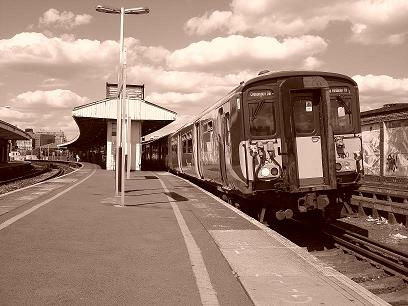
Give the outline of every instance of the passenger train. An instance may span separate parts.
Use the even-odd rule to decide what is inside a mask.
[[[223,194],[225,199],[245,207],[262,219],[267,221],[288,219],[294,215],[312,211],[320,211],[325,218],[337,218],[344,203],[350,200],[352,191],[357,187],[363,174],[361,130],[358,87],[355,81],[349,77],[341,74],[326,72],[305,71],[273,72],[263,71],[257,76],[240,84],[228,94],[188,123],[176,131],[160,138],[144,142],[142,152],[142,168],[147,169],[167,169],[215,186]]]

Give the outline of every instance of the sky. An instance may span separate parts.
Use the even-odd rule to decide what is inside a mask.
[[[70,140],[80,133],[72,117],[72,109],[76,106],[103,99],[105,95],[105,82],[117,82],[119,55],[119,15],[97,13],[94,8],[99,4],[115,7],[149,7],[150,13],[146,15],[126,15],[125,20],[125,42],[127,50],[127,83],[145,85],[145,100],[178,112],[177,126],[217,101],[240,83],[257,75],[259,71],[306,70],[328,71],[346,74],[359,84],[361,111],[378,108],[387,103],[408,103],[408,0],[250,0],[106,0],[102,2],[90,0],[61,1],[57,0],[0,0],[0,118],[23,129],[32,128],[36,131],[64,131]]]

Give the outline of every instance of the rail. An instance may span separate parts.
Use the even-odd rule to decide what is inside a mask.
[[[385,271],[402,278],[406,281],[408,281],[408,254],[396,249],[353,232],[335,224],[332,224],[325,229],[326,234],[333,238],[336,243],[341,247],[361,258],[368,260],[373,264],[377,266],[381,266]]]

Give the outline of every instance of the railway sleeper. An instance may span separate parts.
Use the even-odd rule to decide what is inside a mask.
[[[328,264],[331,266],[335,269],[344,274],[353,273],[357,271],[362,272],[372,267],[372,265],[368,262],[355,260],[350,262],[345,262],[337,264]]]
[[[393,305],[407,305],[408,303],[408,288],[406,288],[395,292],[393,292],[378,294],[378,296],[389,303]]]
[[[348,263],[352,263],[358,261],[355,256],[348,254],[344,254],[344,253],[339,256],[339,255],[328,256],[324,258],[324,261],[328,264],[336,266],[339,265]]]
[[[387,276],[382,278],[374,280],[367,281],[360,283],[360,284],[368,290],[375,294],[387,293],[401,290],[407,287],[406,286],[406,285],[402,279],[398,277],[392,276]]]
[[[315,251],[311,252],[312,255],[324,261],[327,259],[325,258],[329,258],[333,256],[343,256],[344,254],[343,250],[338,248],[334,248],[332,249],[325,250],[319,251]]]
[[[365,281],[380,279],[378,278],[386,277],[387,275],[383,269],[372,266],[372,267],[363,271],[359,271],[348,273],[347,276],[354,281],[358,283],[367,282]]]

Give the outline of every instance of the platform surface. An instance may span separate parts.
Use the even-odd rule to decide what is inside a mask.
[[[323,264],[303,250],[269,229],[188,182],[165,172],[134,172],[126,183],[125,207],[120,207],[120,198],[114,196],[114,172],[102,170],[91,164],[86,164],[83,168],[63,177],[0,197],[0,300],[2,305],[32,304],[119,305],[289,305],[297,304],[318,305],[388,305],[357,284]]]

